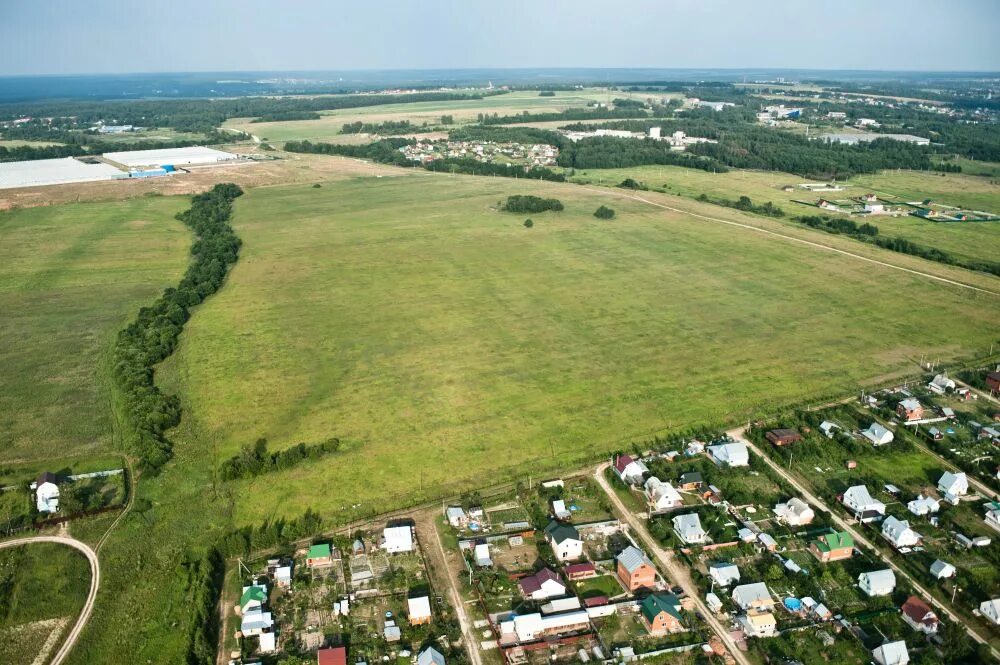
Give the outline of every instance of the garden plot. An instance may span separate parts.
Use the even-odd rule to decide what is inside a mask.
[[[539,559],[539,550],[533,538],[514,537],[503,540],[494,541],[489,544],[490,555],[494,565],[497,569],[512,572],[529,572],[534,569]]]

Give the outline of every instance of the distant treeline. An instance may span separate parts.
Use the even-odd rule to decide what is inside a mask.
[[[225,99],[144,100],[128,101],[62,101],[8,104],[0,105],[0,121],[17,119],[23,117],[53,117],[78,128],[88,128],[100,121],[156,128],[169,127],[181,132],[210,133],[230,118],[247,117],[258,118],[293,113],[311,112],[406,103],[478,99],[501,92],[495,92],[468,94],[453,92],[429,92],[402,94],[380,94],[274,98],[266,97],[252,97]]]
[[[256,118],[250,122],[255,123],[290,121],[317,120],[322,118],[320,114],[313,111],[283,111],[266,114]]]
[[[382,163],[405,167],[421,167],[429,171],[505,177],[537,179],[561,182],[565,180],[564,175],[542,167],[525,168],[520,166],[494,163],[485,163],[469,158],[440,159],[421,164],[408,159],[398,149],[413,144],[414,140],[399,138],[388,138],[365,145],[342,145],[304,141],[286,143],[285,150],[292,152],[328,154],[368,159]]]
[[[113,374],[123,405],[123,411],[132,428],[132,448],[144,468],[157,469],[171,457],[171,445],[164,432],[180,422],[180,404],[176,395],[164,395],[154,382],[154,367],[167,358],[174,350],[191,308],[199,304],[221,287],[230,266],[236,262],[241,243],[229,223],[233,201],[244,193],[236,184],[218,184],[210,191],[193,197],[191,207],[176,217],[193,230],[196,239],[191,248],[192,261],[177,287],[168,288],[151,306],[141,308],[135,320],[118,334],[113,350]]]
[[[356,134],[360,133],[392,135],[393,134],[403,134],[417,131],[417,127],[407,120],[395,121],[389,121],[378,123],[366,123],[359,121],[342,124],[341,134]]]
[[[668,105],[655,105],[652,110],[646,110],[643,103],[626,100],[621,100],[625,105],[614,108],[572,108],[557,112],[551,112],[531,113],[527,111],[517,114],[501,116],[495,113],[491,114],[478,114],[477,119],[480,124],[487,125],[499,125],[535,122],[568,121],[632,118],[645,118],[658,115],[669,115],[673,108]]]
[[[944,264],[956,266],[971,270],[1000,276],[1000,263],[996,262],[959,258],[941,249],[924,246],[901,237],[888,237],[880,235],[878,227],[869,223],[858,225],[851,220],[818,216],[803,216],[794,219],[804,225],[834,234],[842,234],[885,249],[922,258]]]
[[[328,439],[320,443],[310,445],[303,443],[272,453],[267,452],[267,439],[261,438],[252,445],[244,445],[239,454],[224,461],[220,468],[220,476],[222,480],[232,480],[252,477],[289,468],[307,460],[317,459],[340,450],[340,441],[335,438]]]
[[[532,195],[513,195],[508,197],[502,208],[505,212],[520,213],[539,213],[547,211],[562,211],[565,207],[558,199],[552,198],[544,198]]]

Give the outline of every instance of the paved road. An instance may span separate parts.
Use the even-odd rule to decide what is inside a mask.
[[[674,561],[672,552],[662,549],[648,531],[644,522],[629,511],[605,478],[605,471],[611,464],[606,462],[597,467],[593,477],[605,492],[614,505],[617,511],[644,543],[667,574],[672,584],[680,586],[693,601],[698,610],[726,646],[733,658],[742,665],[751,665],[751,661],[736,645],[730,636],[728,628],[722,625],[704,603],[698,590],[685,566]]]
[[[744,437],[744,427],[727,432],[732,437],[746,442],[749,448],[802,494],[807,501],[827,512],[834,523],[841,529],[851,534],[857,543],[865,546],[878,556],[900,576],[906,579],[922,596],[928,602],[957,624],[964,625],[968,633],[975,641],[990,646],[993,657],[1000,660],[1000,652],[994,648],[977,632],[965,624],[963,620],[938,600],[905,571],[898,566],[857,529],[830,509],[828,505],[812,493],[789,472],[773,461],[754,444]]]
[[[86,601],[76,622],[62,645],[50,661],[50,665],[60,665],[71,650],[90,617],[100,583],[100,565],[97,555],[88,545],[83,542],[67,536],[35,536],[4,541],[0,542],[0,549],[43,542],[62,544],[77,549],[87,557],[91,570],[90,588]]]
[[[734,221],[695,213],[689,210],[674,207],[636,195],[618,191],[614,193],[621,197],[636,200],[650,205],[696,218],[746,229],[850,257],[859,260],[956,286],[978,292],[996,296],[1000,296],[1000,292],[975,286],[937,275],[905,267],[820,243],[749,224]],[[588,189],[607,194],[610,188],[602,187],[582,186]]]

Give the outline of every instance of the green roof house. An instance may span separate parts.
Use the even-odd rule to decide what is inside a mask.
[[[312,568],[332,565],[332,553],[330,544],[314,544],[309,549],[306,558],[306,563],[308,567]]]
[[[841,560],[851,558],[855,545],[853,538],[847,531],[832,531],[822,535],[810,544],[810,550],[818,560],[825,562]]]
[[[243,587],[243,592],[240,601],[240,606],[241,612],[245,614],[249,610],[263,606],[267,601],[267,591],[266,586],[259,584]]]
[[[661,635],[682,630],[681,617],[680,611],[681,607],[680,600],[673,594],[656,593],[646,597],[640,604],[640,609],[643,622],[650,634],[655,635]]]

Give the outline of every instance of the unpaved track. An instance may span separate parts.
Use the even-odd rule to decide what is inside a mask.
[[[675,562],[672,553],[661,548],[648,531],[645,524],[628,509],[607,482],[604,473],[611,464],[606,462],[598,466],[594,472],[594,478],[612,502],[617,511],[644,543],[664,569],[673,584],[680,586],[695,605],[710,626],[720,638],[735,660],[742,665],[751,665],[751,661],[736,645],[730,636],[728,630],[705,605],[697,588],[685,567]]]
[[[4,541],[0,542],[1,549],[44,542],[62,544],[76,549],[84,554],[90,563],[91,573],[90,589],[86,601],[76,622],[62,645],[50,661],[50,665],[60,665],[72,649],[79,636],[90,617],[100,583],[100,565],[96,552],[85,543],[67,536],[37,536]]]
[[[1000,661],[1000,653],[972,628],[966,625],[962,619],[941,603],[920,584],[871,543],[862,533],[830,509],[828,505],[813,494],[789,472],[773,461],[754,444],[743,436],[746,428],[738,428],[727,432],[733,438],[746,442],[751,451],[759,457],[801,493],[806,500],[824,511],[839,528],[851,534],[856,542],[868,548],[888,565],[898,575],[903,577],[920,593],[923,598],[957,624],[964,626],[967,632],[976,642],[985,644],[989,647],[994,658]]]
[[[652,206],[711,222],[724,224],[757,232],[823,250],[847,256],[851,258],[922,277],[977,292],[996,296],[1000,296],[1000,292],[975,286],[937,275],[878,260],[835,247],[752,225],[705,215],[647,199],[637,195],[620,192],[614,192],[617,196],[642,202]],[[605,194],[609,193],[609,188],[582,186],[588,190]]]

